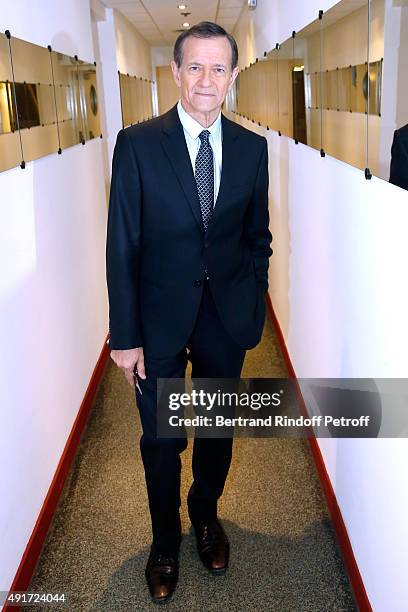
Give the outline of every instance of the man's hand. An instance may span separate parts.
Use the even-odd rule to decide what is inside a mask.
[[[142,346],[137,348],[122,350],[112,350],[110,354],[112,359],[120,369],[122,369],[129,384],[134,386],[134,370],[136,370],[139,378],[146,379],[144,361],[144,355]]]

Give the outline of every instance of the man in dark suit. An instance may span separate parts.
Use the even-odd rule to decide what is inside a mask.
[[[174,48],[173,75],[182,93],[180,102],[164,115],[149,121],[123,129],[118,133],[113,160],[107,239],[107,274],[110,308],[110,355],[132,385],[136,380],[136,397],[143,429],[140,445],[145,474],[152,525],[153,541],[146,569],[147,582],[154,602],[165,602],[174,591],[178,577],[178,555],[181,536],[180,509],[180,453],[187,447],[187,440],[159,438],[156,434],[157,378],[184,378],[188,358],[192,364],[192,378],[239,378],[246,350],[255,346],[261,338],[265,315],[265,297],[268,287],[268,260],[271,254],[268,207],[268,160],[266,139],[225,118],[221,113],[221,106],[238,73],[236,41],[215,23],[202,22],[179,36]],[[222,493],[231,461],[233,439],[194,438],[192,467],[194,480],[187,498],[189,515],[195,531],[200,559],[213,574],[225,573],[229,560],[229,541],[217,516],[217,502]]]
[[[390,182],[404,189],[408,190],[408,124],[407,124],[394,132],[393,142],[391,152],[392,157],[391,161],[389,182]]]

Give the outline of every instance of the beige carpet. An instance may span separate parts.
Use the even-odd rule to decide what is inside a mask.
[[[182,518],[185,533],[180,554],[180,580],[173,599],[161,609],[194,612],[233,610],[245,612],[348,612],[356,609],[307,441],[294,439],[257,439],[235,438],[233,461],[219,509],[231,543],[231,564],[226,576],[213,577],[203,568],[198,558],[186,511],[186,495],[191,482],[191,446],[183,453]],[[143,469],[139,453],[140,424],[133,391],[110,360],[84,435],[29,590],[47,592],[66,592],[70,600],[66,607],[53,606],[53,610],[122,612],[158,610],[150,600],[143,576],[150,544],[150,527]],[[262,343],[247,355],[242,377],[284,377],[286,372],[270,322],[266,321]],[[39,612],[39,606],[25,609]]]

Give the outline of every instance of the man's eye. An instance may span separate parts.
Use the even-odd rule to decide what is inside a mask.
[[[197,66],[190,66],[190,70],[193,71],[197,71],[199,67]]]
[[[222,74],[226,71],[222,68],[216,68],[216,72],[220,74]]]

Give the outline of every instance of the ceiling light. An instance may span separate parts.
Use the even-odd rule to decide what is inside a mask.
[[[181,25],[185,28],[188,28],[190,26],[189,22],[185,22]]]
[[[182,4],[178,5],[178,7],[181,11],[182,10],[186,9],[186,5],[185,4]]]

